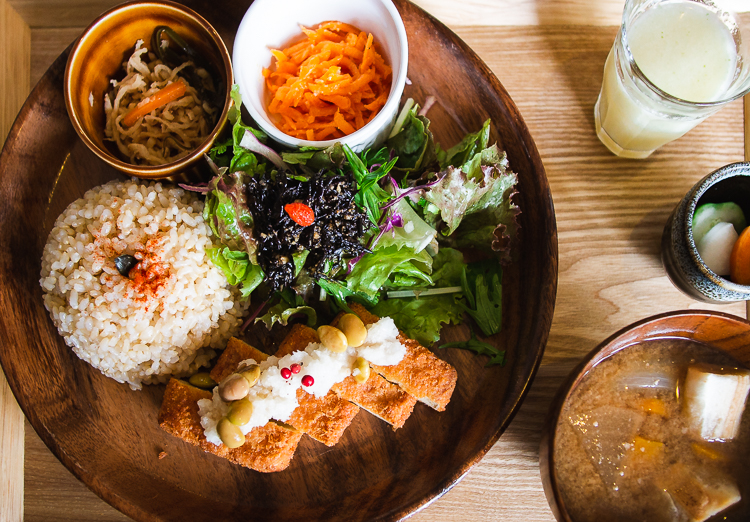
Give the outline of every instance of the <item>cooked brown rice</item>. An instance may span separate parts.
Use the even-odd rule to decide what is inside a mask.
[[[137,389],[144,383],[164,382],[169,375],[186,376],[209,361],[230,336],[238,330],[245,307],[239,301],[239,292],[228,284],[224,274],[206,257],[205,250],[212,247],[209,229],[202,220],[203,204],[194,194],[157,183],[128,182],[111,182],[88,191],[82,198],[72,203],[58,218],[44,248],[40,283],[44,292],[44,303],[60,333],[78,356],[111,378]],[[140,261],[126,277],[118,272],[113,259],[127,253]]]

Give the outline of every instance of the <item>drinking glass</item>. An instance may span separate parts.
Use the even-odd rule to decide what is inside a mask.
[[[595,108],[595,123],[598,137],[609,150],[619,156],[629,158],[645,158],[661,146],[680,137],[725,105],[750,91],[750,21],[747,16],[727,9],[732,3],[708,0],[626,0],[622,24],[605,64],[603,83]]]

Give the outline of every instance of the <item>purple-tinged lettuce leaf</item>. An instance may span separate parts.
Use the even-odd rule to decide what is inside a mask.
[[[494,206],[510,203],[506,200],[517,181],[517,176],[507,168],[508,164],[506,154],[499,151],[496,144],[479,152],[459,168],[449,166],[442,175],[441,181],[426,191],[424,198],[429,203],[424,210],[425,221],[438,227],[443,236],[449,236],[457,230],[462,221],[472,214],[490,209]],[[493,224],[497,226],[502,221],[498,221]]]
[[[203,213],[204,220],[209,226],[220,242],[231,250],[246,251],[252,263],[256,263],[257,242],[254,236],[253,226],[254,220],[247,203],[246,192],[244,188],[245,182],[249,175],[242,171],[238,171],[214,177],[208,184],[209,191],[206,196],[206,200]]]
[[[259,154],[267,159],[281,171],[285,171],[290,170],[288,165],[284,161],[280,155],[272,149],[260,141],[253,132],[245,132],[242,137],[239,143],[239,146],[254,153]]]

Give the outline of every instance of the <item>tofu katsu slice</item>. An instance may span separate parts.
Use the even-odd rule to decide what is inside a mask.
[[[444,411],[451,398],[457,379],[457,372],[450,364],[440,359],[427,349],[422,347],[417,341],[407,338],[401,332],[398,339],[406,348],[406,353],[404,357],[398,364],[389,366],[380,366],[371,364],[371,368],[389,381],[399,385],[403,390],[437,411]],[[360,318],[367,325],[377,322],[379,317],[369,312],[362,306],[353,302],[350,307]]]
[[[353,403],[391,425],[395,430],[401,427],[413,411],[416,399],[394,384],[386,380],[375,372],[371,372],[370,377],[363,383],[359,383],[351,376],[333,386],[332,390],[343,399]],[[318,337],[316,331],[304,325],[295,324],[290,332],[282,342],[276,354],[278,358],[299,350],[304,350],[311,342],[318,342]]]
[[[300,431],[271,422],[264,426],[255,428],[246,435],[244,444],[232,450],[224,445],[216,445],[206,440],[200,418],[197,402],[201,399],[211,399],[213,393],[192,386],[184,381],[172,378],[168,383],[158,418],[161,428],[168,433],[219,457],[225,458],[234,463],[265,473],[281,471],[288,467],[302,436]]]
[[[259,363],[266,360],[269,356],[250,345],[232,336],[228,341],[226,349],[222,352],[210,374],[211,378],[217,383],[219,383],[238,369],[240,363],[245,360],[252,359]]]
[[[359,411],[359,407],[344,399],[332,391],[323,397],[318,397],[301,389],[297,389],[297,398],[299,405],[292,413],[286,423],[307,434],[316,440],[328,446],[333,446],[339,441],[345,430]],[[231,338],[211,373],[211,377],[218,383],[235,371],[241,361],[251,359],[260,362],[269,357],[264,353],[236,338]],[[309,344],[304,342],[303,349]]]

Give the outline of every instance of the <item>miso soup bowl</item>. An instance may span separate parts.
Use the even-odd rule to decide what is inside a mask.
[[[675,311],[646,318],[622,329],[607,339],[585,356],[559,389],[553,401],[544,425],[540,447],[540,469],[544,490],[551,509],[557,520],[561,522],[576,522],[569,512],[560,489],[565,486],[560,483],[555,463],[562,457],[556,451],[556,439],[559,427],[564,420],[561,415],[573,393],[586,377],[597,370],[598,364],[615,354],[648,341],[660,339],[682,339],[707,344],[728,354],[744,365],[750,367],[750,323],[741,318],[725,313],[709,311]]]
[[[385,141],[396,119],[407,76],[408,60],[408,45],[405,27],[396,7],[390,0],[255,0],[246,12],[236,34],[233,50],[233,66],[243,103],[255,123],[275,141],[290,148],[306,147],[325,148],[337,142],[349,145],[356,153]],[[385,105],[370,122],[357,131],[338,139],[321,141],[302,140],[285,134],[274,125],[266,110],[268,99],[262,70],[271,66],[272,60],[271,49],[283,49],[290,43],[302,37],[301,26],[310,28],[327,21],[338,21],[350,24],[373,35],[376,42],[384,54],[384,59],[392,68],[391,90]]]
[[[226,124],[231,99],[230,94],[233,78],[231,59],[224,42],[214,28],[202,17],[191,9],[167,0],[154,1],[139,1],[122,4],[104,13],[87,28],[71,50],[64,75],[64,94],[67,110],[74,128],[81,139],[91,151],[109,165],[129,175],[145,179],[161,179],[185,172],[201,162]],[[215,84],[222,89],[218,97],[223,103],[218,122],[199,147],[181,158],[166,164],[156,166],[134,165],[121,158],[114,144],[104,139],[105,117],[103,103],[104,95],[110,88],[110,79],[124,77],[122,65],[132,53],[137,40],[141,39],[149,47],[153,30],[160,25],[168,25],[189,44],[210,65],[212,73],[216,74]]]
[[[699,254],[693,236],[693,218],[696,208],[704,203],[734,202],[741,207],[746,217],[750,218],[750,163],[742,162],[727,165],[718,169],[705,177],[694,186],[679,203],[668,220],[663,233],[661,251],[662,261],[669,278],[678,289],[694,299],[706,302],[720,303],[750,300],[750,286],[737,284],[715,273],[704,263]]]

